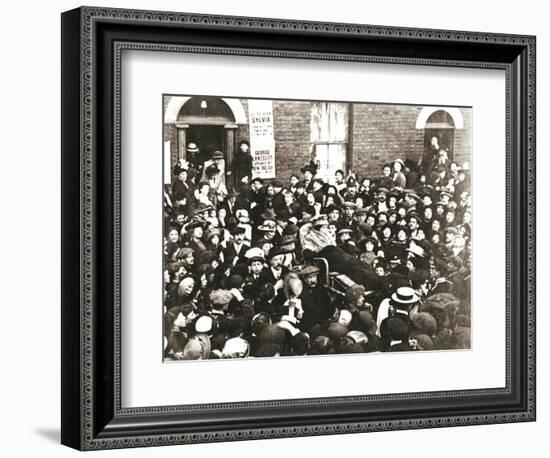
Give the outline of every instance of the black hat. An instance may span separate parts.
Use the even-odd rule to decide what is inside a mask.
[[[239,226],[235,226],[231,231],[232,236],[233,235],[244,234],[246,233],[246,229],[243,227]]]
[[[199,203],[199,205],[191,210],[190,210],[189,214],[190,218],[192,218],[205,212],[208,211],[212,210],[214,207],[210,205],[206,205],[201,203]]]
[[[326,211],[327,214],[332,212],[333,211],[338,211],[340,214],[342,211],[342,209],[338,206],[334,204],[329,204],[331,205],[327,206]]]
[[[227,278],[226,282],[226,286],[228,289],[237,288],[237,289],[241,287],[243,283],[243,279],[241,275],[234,274]]]
[[[208,177],[212,177],[219,174],[220,172],[220,170],[216,164],[211,164],[205,169],[205,173]]]
[[[279,255],[286,254],[286,252],[279,247],[277,245],[270,250],[268,256],[267,254],[267,259],[270,259],[274,257]]]
[[[401,193],[399,189],[393,188],[388,192],[387,196],[388,198],[390,197],[394,197],[397,199],[399,199],[401,195]]]
[[[195,229],[199,227],[203,227],[202,223],[198,221],[194,221],[196,222],[192,222],[184,226],[184,228],[187,232],[191,232]]]

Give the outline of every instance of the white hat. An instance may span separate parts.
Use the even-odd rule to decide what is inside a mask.
[[[245,340],[239,337],[234,337],[236,338],[231,338],[226,341],[222,351],[222,357],[226,359],[237,358],[244,358],[248,357],[250,350],[249,343]]]
[[[207,316],[200,316],[195,323],[195,328],[196,332],[201,333],[207,333],[211,331],[213,326],[213,320],[211,317]]]
[[[419,298],[413,288],[409,287],[400,287],[391,297],[392,301],[398,304],[412,304],[418,302]]]

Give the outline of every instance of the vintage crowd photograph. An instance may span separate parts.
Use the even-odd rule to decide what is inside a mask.
[[[470,182],[472,158],[472,108],[318,100],[273,100],[202,95],[163,94],[163,293],[162,300],[164,361],[308,356],[418,351],[466,350],[471,348],[471,314],[472,192]]]

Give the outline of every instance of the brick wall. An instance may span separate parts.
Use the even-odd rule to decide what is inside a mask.
[[[410,106],[382,105],[358,104],[353,107],[352,169],[359,175],[375,176],[380,175],[383,165],[389,161],[399,158],[404,160],[407,158],[417,160],[422,156],[423,135],[417,136],[416,121],[422,107]]]
[[[398,158],[418,161],[422,156],[424,141],[424,131],[416,128],[416,121],[422,108],[417,106],[393,105],[355,104],[352,109],[350,136],[350,142],[353,170],[360,176],[379,176],[383,164]],[[291,173],[299,173],[299,169],[309,161],[311,103],[299,101],[290,103],[274,100],[273,105],[277,176],[286,182]],[[472,151],[472,109],[461,109],[464,120],[464,129],[456,129],[454,139],[455,160],[461,163],[470,159]],[[165,125],[164,140],[172,141],[172,158],[174,162],[177,158],[177,130],[174,125]],[[236,141],[249,140],[249,124],[240,124],[236,134]],[[246,99],[240,100],[248,118],[248,103]],[[165,108],[170,98],[165,97]]]
[[[455,129],[454,146],[454,160],[461,164],[466,161],[472,162],[471,157],[472,157],[473,137],[473,113],[472,109],[461,109],[464,121],[464,129]]]

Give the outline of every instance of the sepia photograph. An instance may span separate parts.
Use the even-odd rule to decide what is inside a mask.
[[[162,304],[164,361],[310,356],[418,351],[467,350],[471,348],[472,192],[470,183],[472,156],[472,106],[431,106],[343,101],[263,99],[181,94],[163,94],[163,174],[162,193],[163,241]]]

